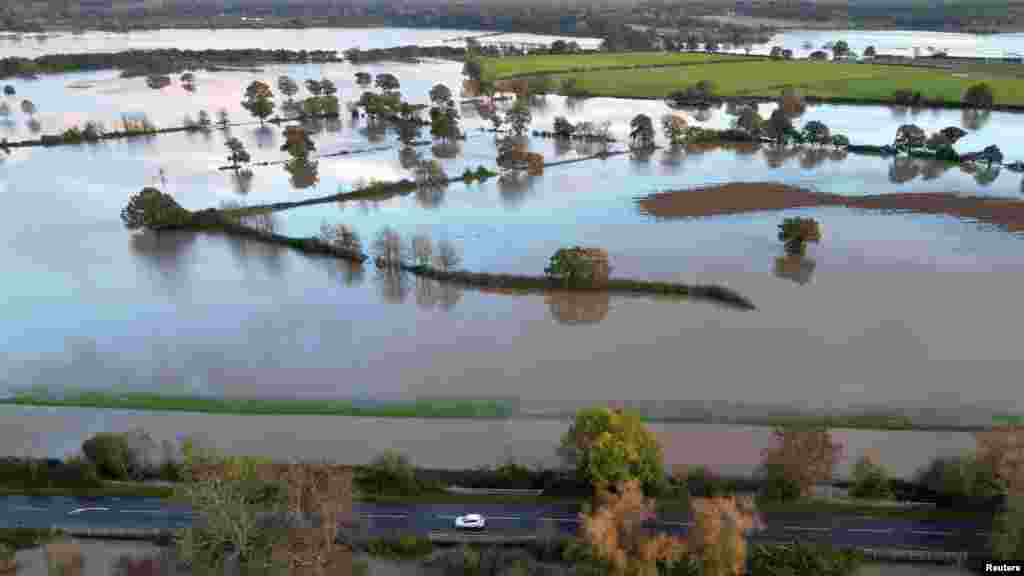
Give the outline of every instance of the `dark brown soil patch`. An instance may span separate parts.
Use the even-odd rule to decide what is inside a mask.
[[[964,197],[946,193],[903,193],[854,197],[823,193],[779,183],[760,182],[756,183],[733,183],[653,194],[636,200],[641,213],[661,218],[692,218],[819,206],[840,206],[855,209],[945,215],[992,224],[1013,232],[1024,232],[1024,202],[1018,200],[983,197]]]

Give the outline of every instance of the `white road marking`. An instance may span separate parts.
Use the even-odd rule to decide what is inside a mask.
[[[408,518],[408,514],[366,514],[362,517],[371,518],[382,518],[401,519]]]
[[[787,530],[804,531],[809,531],[828,532],[833,529],[826,527],[814,527],[792,526],[783,526],[783,529]]]
[[[940,531],[914,530],[910,530],[910,533],[914,534],[925,535],[951,535],[954,533],[951,531]]]
[[[519,520],[522,518],[519,516],[485,516],[484,519],[487,520]],[[454,515],[437,515],[437,518],[446,519],[454,519],[458,517]]]
[[[110,508],[100,507],[87,507],[83,508],[78,508],[69,512],[68,515],[76,515],[84,512],[95,511],[110,511]]]
[[[865,533],[888,534],[892,533],[894,529],[878,529],[862,528],[858,529],[854,528],[855,529],[847,529],[848,532]]]

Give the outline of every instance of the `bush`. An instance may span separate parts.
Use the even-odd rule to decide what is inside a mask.
[[[802,489],[799,483],[788,475],[782,465],[778,463],[766,463],[763,467],[762,472],[763,476],[760,497],[764,500],[770,502],[786,502],[798,500],[802,497]]]
[[[995,471],[981,463],[974,455],[964,457],[938,458],[934,460],[924,469],[918,472],[916,481],[921,485],[936,494],[936,504],[941,507],[961,509],[984,509],[993,510],[1001,506],[1005,489],[996,476]]]
[[[379,539],[368,542],[366,546],[368,554],[390,558],[406,559],[422,557],[430,554],[433,550],[433,543],[428,539],[410,535],[403,535],[395,539]]]
[[[137,472],[137,464],[134,460],[125,437],[121,434],[101,433],[90,438],[83,443],[82,450],[85,455],[96,467],[100,475],[105,478],[117,480],[125,480],[130,478]]]
[[[861,457],[855,464],[852,474],[853,483],[850,490],[850,495],[855,498],[872,499],[884,499],[892,497],[893,493],[887,473],[882,467],[866,457]]]
[[[386,494],[391,495],[411,496],[421,492],[421,488],[408,458],[397,452],[389,451],[380,455],[371,462],[364,470],[358,481],[361,487],[373,494],[382,495]]]
[[[748,572],[755,575],[766,574],[784,576],[849,576],[855,573],[863,562],[863,557],[857,552],[835,549],[830,546],[794,542],[789,544],[755,545],[750,551]]]
[[[595,248],[577,247],[559,249],[550,259],[549,266],[545,268],[545,274],[549,277],[559,280],[567,286],[582,285],[600,285],[608,280],[610,269],[608,263],[607,254],[604,250]]]
[[[812,218],[792,217],[794,218],[786,218],[779,226],[778,238],[785,244],[786,251],[791,254],[802,254],[805,248],[807,242],[819,242],[821,238],[820,226],[816,220]]]
[[[16,570],[17,566],[15,559],[16,552],[13,547],[7,545],[7,544],[0,542],[0,574],[12,573]]]
[[[725,495],[728,492],[726,483],[721,479],[711,474],[706,467],[700,466],[688,473],[685,479],[685,485],[690,496],[704,498],[711,498]]]
[[[994,95],[991,86],[986,83],[980,83],[970,86],[965,92],[963,98],[964,103],[975,108],[991,108],[994,103]]]

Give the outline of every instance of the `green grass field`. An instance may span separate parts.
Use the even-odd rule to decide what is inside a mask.
[[[731,61],[747,57],[724,54],[648,52],[631,52],[629,53],[608,53],[569,55],[533,55],[505,58],[485,58],[481,60],[484,78],[493,80],[519,74],[547,73],[581,68],[588,69],[621,66],[679,64]]]
[[[158,411],[181,411],[205,413],[281,415],[325,415],[414,418],[504,418],[511,414],[510,408],[502,402],[469,400],[424,400],[408,402],[386,403],[364,406],[345,400],[238,399],[164,395],[147,393],[121,393],[102,391],[75,391],[57,397],[33,392],[17,394],[10,398],[0,399],[0,404],[42,406],[74,407]]]
[[[920,91],[925,99],[954,103],[961,101],[963,93],[970,85],[984,81],[992,86],[997,104],[1024,104],[1024,79],[1001,68],[979,68],[963,77],[961,72],[902,66],[801,61],[722,62],[720,56],[700,54],[660,54],[664,57],[704,58],[707,63],[659,69],[605,70],[557,74],[555,78],[577,77],[579,88],[595,96],[662,98],[672,92],[706,79],[713,82],[720,96],[776,96],[784,86],[799,87],[807,95],[825,98],[846,98],[870,100],[889,100],[896,90]],[[487,63],[486,68],[498,77],[559,68],[598,67],[592,59],[603,55],[507,58]],[[608,55],[621,58],[632,55],[634,63],[656,63],[655,53]],[[719,58],[718,63],[710,63],[709,58]],[[559,58],[549,64],[545,58]]]

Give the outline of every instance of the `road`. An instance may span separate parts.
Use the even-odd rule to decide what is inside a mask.
[[[971,551],[984,549],[990,526],[977,523],[950,521],[939,522],[850,516],[823,516],[811,514],[774,514],[763,517],[765,529],[754,536],[753,541],[804,540],[824,541],[840,546],[878,547],[943,551]],[[0,527],[11,527],[114,528],[172,529],[190,526],[195,516],[188,507],[153,498],[92,498],[8,496],[0,498]],[[578,529],[577,506],[565,504],[556,505],[454,504],[383,504],[355,503],[355,513],[366,521],[371,535],[400,532],[426,535],[431,532],[451,531],[455,516],[471,512],[482,513],[488,520],[488,533],[519,535],[534,532],[542,520],[555,525],[562,534],[574,533]],[[652,523],[657,530],[683,535],[692,524],[688,517],[659,518]]]

